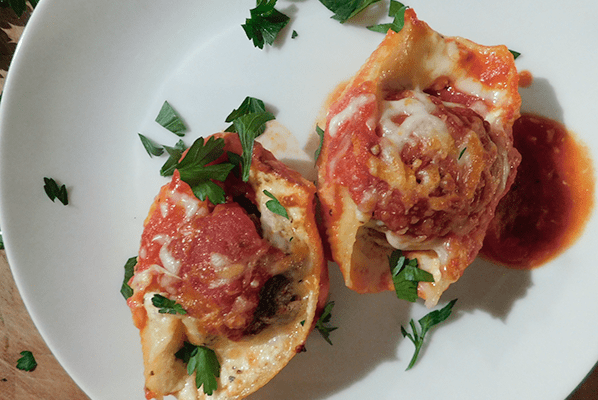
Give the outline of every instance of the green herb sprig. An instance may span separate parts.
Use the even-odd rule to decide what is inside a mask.
[[[227,117],[224,122],[232,123],[236,119],[242,116],[252,113],[266,112],[266,108],[263,101],[255,97],[247,96],[243,101],[238,108],[233,110]],[[229,132],[237,132],[237,131],[233,123],[224,131]],[[264,126],[260,134],[263,133]]]
[[[409,7],[398,1],[391,0],[389,10],[388,16],[393,18],[393,21],[390,23],[380,24],[367,27],[369,30],[386,34],[390,28],[391,29],[396,32],[400,32],[404,25],[404,16],[405,12]]]
[[[154,294],[151,300],[154,306],[159,309],[159,313],[164,314],[170,314],[174,315],[177,314],[186,315],[187,313],[185,309],[178,303],[174,300],[169,299],[166,297],[159,294]]]
[[[315,327],[319,332],[326,342],[332,345],[332,341],[330,339],[330,333],[339,327],[330,327],[325,324],[329,323],[332,316],[331,313],[333,306],[334,308],[335,302],[330,300],[325,306],[322,314],[316,323]]]
[[[263,193],[270,198],[272,200],[268,200],[265,204],[268,209],[272,212],[279,215],[284,217],[289,220],[289,217],[286,209],[285,208],[273,194],[266,190],[263,190]]]
[[[407,332],[405,328],[401,325],[401,332],[403,337],[407,337],[415,344],[415,350],[410,362],[406,370],[408,370],[412,368],[417,360],[418,356],[423,345],[426,334],[432,327],[446,320],[451,315],[452,309],[457,300],[455,299],[451,301],[444,307],[442,309],[430,312],[418,321],[420,328],[419,333],[413,319],[410,320],[410,326],[412,330],[412,333]]]
[[[196,386],[198,389],[203,386],[203,392],[209,396],[218,388],[217,379],[220,375],[220,371],[221,367],[214,351],[206,347],[194,345],[185,341],[183,347],[174,355],[188,365],[187,370],[188,375],[196,374],[195,377]]]
[[[402,250],[394,250],[389,257],[389,262],[391,274],[397,297],[414,303],[418,299],[417,290],[418,282],[422,281],[427,282],[435,282],[432,274],[419,268],[417,259],[409,259],[403,255]]]
[[[224,181],[235,166],[227,162],[216,164],[206,165],[215,161],[224,154],[223,150],[225,143],[224,138],[215,138],[212,136],[206,141],[201,137],[196,140],[189,149],[184,158],[176,166],[180,174],[181,180],[188,183],[196,197],[203,201],[207,198],[214,204],[221,204],[226,202],[226,196],[224,190],[211,180]]]
[[[167,177],[172,176],[183,154],[187,147],[183,141],[179,140],[173,147],[165,146],[164,147],[169,156],[167,160],[163,165],[160,171],[161,176]]]
[[[128,283],[134,274],[134,268],[137,263],[137,257],[132,257],[127,260],[124,266],[124,276],[120,291],[124,298],[127,299],[133,295],[134,291]]]
[[[516,51],[512,50],[509,49],[509,51],[513,56],[515,60],[521,55],[521,53]]]
[[[138,132],[138,135],[143,145],[147,152],[150,157],[163,155],[162,154],[164,153],[164,148],[142,134]]]
[[[319,138],[319,144],[314,154],[314,158],[316,162],[318,161],[322,148],[324,139],[325,131],[317,125],[316,126],[316,132]]]
[[[68,195],[66,187],[64,184],[59,187],[56,181],[52,178],[44,177],[44,188],[45,192],[49,198],[53,201],[57,198],[64,206],[68,205]]]
[[[28,371],[32,371],[36,368],[37,364],[37,363],[34,356],[32,352],[27,350],[20,353],[22,357],[17,360],[17,364],[16,367],[21,370]]]
[[[288,16],[275,9],[277,0],[257,0],[256,8],[250,10],[250,18],[246,20],[242,26],[249,40],[253,41],[254,46],[263,49],[265,44],[272,45],[281,30],[286,26],[290,19]]]
[[[364,10],[371,5],[381,0],[319,0],[324,6],[335,14],[330,18],[332,18],[340,22],[341,24],[344,23],[358,14]]]
[[[187,130],[186,126],[181,118],[171,105],[166,100],[162,106],[160,111],[155,120],[159,124],[163,127],[180,137],[184,136]]]
[[[264,126],[266,122],[275,119],[274,114],[264,111],[262,112],[254,112],[243,115],[237,118],[233,121],[234,127],[239,136],[243,152],[241,156],[243,161],[242,166],[242,180],[248,182],[254,143],[255,139],[264,132]]]

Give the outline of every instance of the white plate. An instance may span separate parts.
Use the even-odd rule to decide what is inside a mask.
[[[248,95],[260,98],[276,111],[277,119],[294,133],[303,147],[307,141],[324,98],[340,81],[352,75],[383,37],[363,27],[385,16],[386,9],[375,7],[356,21],[341,26],[319,2],[279,0],[278,8],[293,18],[274,47],[259,51],[247,40],[241,26],[255,4],[254,0],[222,1],[172,0],[99,0],[93,1],[43,0],[34,13],[13,60],[2,101],[0,154],[2,227],[11,267],[26,305],[51,350],[84,391],[93,399],[143,399],[142,360],[138,335],[120,292],[124,261],[136,253],[144,217],[153,198],[165,180],[157,174],[164,159],[148,158],[136,133],[141,132],[160,143],[173,145],[177,138],[152,122],[164,100],[170,101],[190,127],[186,142],[225,128],[224,118]],[[532,272],[511,271],[477,261],[443,298],[459,298],[453,318],[433,331],[414,370],[404,372],[414,347],[400,336],[400,326],[426,313],[421,305],[410,306],[388,294],[358,296],[343,287],[336,268],[332,268],[332,299],[336,301],[332,323],[340,328],[330,334],[335,346],[329,346],[315,333],[307,343],[308,352],[298,355],[281,374],[252,398],[298,399],[430,398],[457,399],[565,399],[598,359],[598,298],[595,247],[598,225],[595,212],[582,238],[559,258]],[[518,67],[531,70],[537,79],[531,88],[522,90],[524,109],[561,120],[587,144],[594,160],[598,160],[595,109],[598,99],[598,30],[595,25],[598,3],[588,0],[569,3],[566,7],[559,1],[507,0],[500,2],[469,0],[449,4],[440,0],[412,0],[419,17],[443,34],[463,36],[483,44],[504,44],[522,53]],[[45,175],[68,185],[70,205],[49,202],[42,188]],[[292,29],[300,35],[291,40]]]

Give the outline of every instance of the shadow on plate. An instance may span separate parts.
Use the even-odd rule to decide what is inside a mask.
[[[410,308],[409,303],[397,301],[395,294],[390,292],[368,295],[361,295],[353,292],[345,287],[344,282],[336,264],[330,264],[331,291],[330,300],[335,301],[335,305],[332,311],[332,318],[328,326],[339,327],[329,335],[333,345],[329,345],[316,331],[312,332],[306,344],[306,352],[296,355],[286,368],[281,371],[271,382],[247,399],[276,399],[283,398],[287,400],[321,399],[348,387],[364,378],[383,362],[396,360],[397,346],[401,338],[400,325],[408,321]]]
[[[445,301],[457,298],[459,299],[453,310],[457,312],[470,312],[476,310],[482,310],[494,317],[504,321],[517,300],[525,297],[527,290],[532,285],[531,270],[517,270],[498,265],[478,257],[465,271],[461,279],[449,287],[442,297]]]
[[[550,83],[548,79],[535,77],[532,84],[529,88],[520,88],[519,90],[522,101],[521,112],[536,114],[545,117],[550,118],[557,121],[564,122],[564,112],[558,101],[556,93],[553,87]]]

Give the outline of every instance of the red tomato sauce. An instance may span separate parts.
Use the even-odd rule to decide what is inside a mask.
[[[523,157],[514,183],[511,189],[500,202],[496,210],[496,214],[489,228],[480,254],[495,263],[519,269],[529,269],[539,266],[555,257],[568,248],[580,235],[590,215],[593,205],[595,179],[588,149],[574,139],[562,124],[549,119],[525,113],[515,123],[513,129],[514,145]]]
[[[205,213],[197,213],[189,218],[184,207],[178,203],[179,196],[195,197],[190,187],[180,179],[176,170],[172,181],[163,187],[146,221],[142,238],[142,250],[136,269],[137,274],[154,264],[162,265],[161,252],[164,242],[155,238],[169,237],[168,252],[180,265],[177,278],[163,288],[158,275],[152,275],[152,282],[146,290],[167,291],[192,316],[201,320],[203,329],[214,334],[222,334],[233,340],[240,339],[253,320],[253,315],[259,303],[260,290],[272,275],[266,267],[277,262],[285,255],[261,237],[253,219],[242,206],[234,202],[214,206],[206,202],[199,201],[199,208],[205,208]],[[137,326],[143,326],[146,316],[141,307],[132,307],[136,313]],[[239,185],[236,195],[247,195],[248,185]],[[140,305],[143,301],[140,292],[134,300]]]
[[[530,71],[524,70],[519,72],[519,79],[518,83],[519,87],[526,88],[530,86],[533,82],[533,76]]]
[[[221,330],[230,337],[235,330],[238,335],[250,323],[259,299],[259,291],[270,276],[261,265],[261,261],[265,256],[273,260],[283,257],[283,253],[273,248],[259,236],[253,223],[245,211],[236,203],[217,205],[210,215],[194,220],[187,232],[179,232],[173,239],[170,249],[174,258],[181,261],[180,280],[174,285],[177,289],[179,300],[190,315],[201,319],[214,330]],[[226,258],[221,269],[215,268],[212,257],[216,254]],[[205,318],[211,314],[217,314],[218,319]],[[238,304],[239,296],[243,296],[243,301]],[[226,317],[235,308],[232,316]]]

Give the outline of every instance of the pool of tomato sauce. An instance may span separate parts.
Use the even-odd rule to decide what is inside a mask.
[[[488,229],[480,255],[492,262],[517,269],[529,269],[537,267],[556,257],[570,246],[580,236],[593,208],[595,178],[588,149],[582,144],[560,123],[550,119],[531,114],[523,114],[513,125],[514,145],[523,157],[511,189],[500,202],[496,210],[496,214]]]

